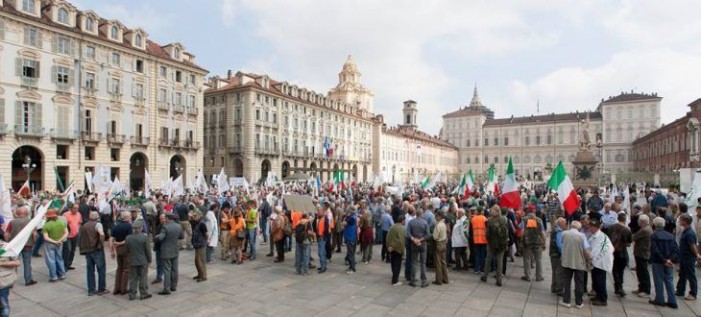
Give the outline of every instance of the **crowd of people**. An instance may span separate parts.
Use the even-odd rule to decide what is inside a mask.
[[[546,189],[521,188],[521,205],[517,208],[501,208],[499,196],[474,187],[469,193],[453,191],[455,184],[439,183],[429,189],[407,184],[395,187],[356,183],[341,189],[302,184],[235,188],[222,192],[190,193],[177,197],[170,197],[159,191],[133,197],[79,193],[74,202],[55,199],[48,193],[25,197],[14,196],[12,204],[14,219],[3,225],[5,242],[12,240],[28,225],[35,212],[44,205],[48,210],[16,259],[1,258],[0,273],[22,265],[24,286],[37,284],[32,274],[31,259],[43,257],[48,269],[50,283],[63,280],[75,266],[75,253],[85,257],[87,295],[127,295],[129,300],[150,298],[149,285],[162,285],[158,295],[170,295],[178,289],[180,251],[194,252],[197,282],[207,282],[207,266],[215,262],[238,265],[261,260],[262,252],[276,265],[284,265],[286,255],[294,250],[294,272],[303,276],[316,269],[317,274],[325,273],[334,254],[342,253],[345,245],[345,272],[350,275],[363,271],[356,262],[370,263],[379,247],[380,263],[387,263],[392,277],[387,281],[395,286],[429,287],[428,267],[434,271],[432,285],[452,284],[449,275],[471,272],[486,284],[492,275],[496,286],[503,286],[508,263],[521,256],[523,267],[522,281],[527,283],[544,281],[542,255],[547,251],[552,271],[551,292],[561,297],[561,306],[572,307],[572,285],[574,280],[574,307],[581,308],[587,292],[592,305],[607,306],[607,274],[613,274],[615,295],[627,296],[623,281],[631,247],[639,287],[631,292],[640,297],[651,297],[650,270],[655,292],[650,304],[677,308],[676,296],[695,301],[697,294],[695,268],[699,259],[697,231],[701,229],[701,213],[690,214],[683,195],[665,195],[649,188],[612,190],[616,187],[579,189],[580,208],[573,212],[564,212],[556,193]],[[308,196],[313,203],[313,210],[288,209],[287,195]],[[113,289],[108,290],[106,278],[106,254],[117,262]],[[9,315],[9,287],[5,284],[0,293],[3,315]],[[149,269],[155,261],[155,277],[149,282]],[[673,284],[676,265],[679,269],[676,289]]]

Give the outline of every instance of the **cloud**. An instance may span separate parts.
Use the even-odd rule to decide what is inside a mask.
[[[166,32],[175,19],[173,12],[161,9],[157,9],[149,2],[139,2],[131,4],[120,3],[97,2],[82,0],[72,0],[71,2],[77,6],[79,10],[92,10],[105,19],[116,19],[123,23],[128,29],[141,28],[150,34]]]
[[[237,13],[236,9],[239,1],[235,0],[222,0],[221,8],[222,18],[222,22],[227,26],[231,26],[235,24],[236,13]]]
[[[699,97],[695,92],[698,81],[689,80],[697,77],[701,69],[701,56],[668,50],[647,51],[649,52],[628,51],[615,54],[606,64],[590,68],[568,67],[555,70],[531,82],[515,80],[510,83],[507,97],[495,102],[498,108],[509,113],[501,113],[501,116],[532,114],[539,98],[542,113],[591,110],[595,110],[601,99],[617,95],[623,91],[632,91],[650,93],[656,92],[663,98],[661,116],[662,122],[670,122],[683,115],[689,110],[685,106]],[[533,106],[522,107],[524,104]]]

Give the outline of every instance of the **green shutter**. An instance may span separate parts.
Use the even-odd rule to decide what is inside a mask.
[[[95,90],[99,90],[99,82],[100,84],[99,77],[99,72],[95,72],[94,81],[95,81],[94,84],[94,88]]]
[[[38,129],[42,127],[42,115],[43,117],[42,110],[42,104],[40,103],[35,103],[34,106],[33,110],[35,110],[31,114],[31,125],[34,129]]]
[[[76,40],[71,39],[70,41],[71,45],[71,56],[78,58],[79,56],[78,52],[79,52]]]
[[[16,57],[16,76],[22,77],[23,75],[23,59],[18,57],[17,59]]]
[[[16,101],[15,104],[15,124],[16,126],[20,126],[23,124],[22,115],[22,102],[20,101]]]
[[[39,79],[40,77],[40,62],[38,61],[33,61],[33,64],[35,68],[36,78]]]
[[[55,53],[58,51],[58,45],[59,37],[58,35],[54,35],[51,42],[51,51]]]
[[[6,123],[5,116],[5,99],[0,99],[0,122],[2,123]]]
[[[72,88],[74,84],[74,80],[76,72],[74,69],[69,69],[68,74],[68,84],[70,88]]]
[[[51,82],[53,83],[57,83],[57,66],[52,66],[51,75]]]
[[[37,47],[41,49],[42,47],[43,49],[43,41],[42,32],[39,30],[37,30]]]

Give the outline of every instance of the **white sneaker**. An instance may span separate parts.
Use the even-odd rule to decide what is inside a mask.
[[[567,308],[571,308],[571,304],[563,302],[560,302],[560,305]]]
[[[648,294],[644,292],[640,292],[636,295],[642,298],[649,298],[649,294]]]
[[[348,270],[346,273],[349,275],[354,275],[355,273],[356,272],[352,270]]]
[[[578,310],[579,309],[583,308],[584,305],[583,304],[580,304],[575,306]]]
[[[404,284],[402,282],[398,282],[391,285],[396,286],[400,286]]]

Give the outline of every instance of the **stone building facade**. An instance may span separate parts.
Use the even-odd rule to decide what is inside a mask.
[[[120,21],[106,19],[91,11],[81,11],[69,2],[61,0],[0,0],[0,107],[0,154],[12,159],[11,164],[0,164],[0,172],[17,190],[28,177],[33,188],[53,190],[58,187],[56,174],[66,183],[74,179],[78,189],[84,188],[86,171],[94,170],[100,164],[110,168],[112,178],[116,177],[135,190],[143,189],[146,169],[150,174],[155,188],[161,181],[180,174],[194,176],[202,161],[200,142],[202,133],[201,116],[202,85],[207,71],[196,65],[194,56],[178,43],[163,46],[151,41],[143,29],[126,27]]]
[[[459,147],[459,160],[458,167],[463,171],[471,169],[477,174],[485,174],[490,165],[494,165],[500,175],[505,174],[508,157],[512,157],[516,173],[528,179],[542,180],[559,161],[563,161],[568,171],[574,171],[572,163],[579,148],[579,141],[583,134],[585,122],[588,122],[588,136],[590,140],[590,149],[602,164],[599,164],[600,172],[607,177],[628,172],[633,169],[632,146],[634,140],[659,126],[660,119],[659,114],[661,98],[654,94],[624,93],[601,101],[594,112],[555,113],[522,117],[494,118],[494,112],[482,104],[476,87],[470,105],[443,116],[442,139]]]

